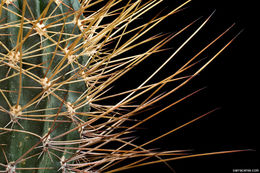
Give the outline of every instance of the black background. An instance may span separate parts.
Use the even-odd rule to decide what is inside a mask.
[[[201,21],[206,18],[215,10],[216,10],[213,16],[208,23],[199,33],[176,57],[173,61],[168,64],[157,78],[163,77],[169,73],[174,72],[175,63],[181,63],[180,59],[186,56],[190,56],[196,53],[208,43],[234,23],[236,23],[232,30],[227,34],[214,46],[204,56],[209,58],[238,33],[243,30],[239,36],[225,51],[194,79],[184,87],[178,91],[178,94],[173,94],[162,102],[161,105],[167,105],[180,98],[202,87],[207,87],[197,94],[163,113],[150,121],[142,125],[142,129],[136,134],[141,137],[136,141],[141,144],[185,123],[207,112],[216,108],[221,108],[202,119],[146,147],[147,148],[159,148],[163,150],[189,149],[191,153],[198,153],[219,151],[247,149],[254,150],[243,152],[186,159],[169,162],[177,173],[186,173],[190,172],[201,173],[210,173],[215,172],[226,173],[233,172],[233,169],[259,169],[257,162],[256,132],[257,128],[256,118],[258,114],[256,106],[258,99],[254,88],[257,78],[253,77],[256,73],[253,67],[257,58],[253,48],[255,36],[251,30],[253,14],[251,10],[252,5],[243,1],[229,0],[213,0],[209,1],[203,0],[194,0],[188,4],[184,10],[168,18],[153,30],[152,33],[161,33],[174,32],[194,20],[202,16]],[[145,78],[142,77],[149,74],[167,59],[188,35],[197,28],[193,27],[190,31],[175,39],[165,47],[172,49],[154,56],[148,61],[146,61],[134,70],[134,72],[128,74],[127,78],[120,81],[120,87],[125,88],[129,87],[129,83],[133,82],[141,83]],[[171,172],[164,164],[157,164],[155,165],[132,169],[124,172]],[[152,11],[147,17],[151,17],[157,13],[163,8],[165,11],[173,9],[180,3],[173,0],[164,0],[164,2]]]

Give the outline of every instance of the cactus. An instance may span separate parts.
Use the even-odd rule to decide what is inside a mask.
[[[76,11],[80,9],[80,4],[76,1],[63,1],[70,6],[59,5],[58,1],[50,4],[46,1],[14,1],[2,6],[2,15],[4,24],[12,23],[13,27],[9,27],[5,29],[0,33],[11,34],[7,37],[1,37],[1,42],[4,44],[1,49],[2,58],[1,79],[5,79],[2,84],[9,90],[14,91],[9,93],[2,92],[1,106],[4,111],[1,115],[1,128],[12,130],[1,136],[1,143],[6,144],[6,160],[10,161],[7,169],[11,170],[17,167],[52,168],[52,172],[56,172],[63,164],[60,159],[70,159],[73,155],[73,151],[65,149],[60,151],[51,148],[64,141],[80,140],[82,128],[79,128],[66,135],[63,133],[79,126],[87,120],[87,116],[83,115],[75,115],[79,112],[89,112],[89,106],[85,101],[74,104],[86,88],[86,84],[78,74],[82,72],[88,58],[83,52],[82,48],[78,49],[73,55],[69,55],[72,49],[77,49],[72,46],[77,38],[70,39],[69,34],[73,35],[80,34],[80,25],[73,24],[73,20],[82,18],[82,14],[68,14],[71,10]],[[29,155],[38,155],[38,159],[33,159],[25,160],[19,158],[28,150],[40,140],[42,147],[36,147]],[[45,27],[59,19],[66,24],[62,26],[57,23],[58,26],[45,28]],[[66,147],[78,147],[78,142],[71,142]],[[38,20],[44,18],[41,14],[48,5],[48,10],[44,15],[47,20]],[[53,136],[64,135],[55,141],[51,141]],[[61,51],[54,53],[57,47],[61,48]],[[52,122],[57,122],[57,126],[52,127]],[[56,33],[63,30],[65,35]],[[84,43],[82,39],[79,39],[78,44]],[[62,68],[54,68],[62,64]],[[77,59],[77,63],[73,63],[74,59]],[[12,161],[19,161],[19,163],[13,163]],[[13,131],[14,128],[21,131]],[[57,16],[54,19],[50,16]],[[46,170],[39,170],[40,173]],[[68,81],[78,81],[70,83]],[[25,36],[30,33],[28,38]],[[64,112],[59,115],[58,112]]]
[[[119,130],[123,123],[130,121],[131,117],[177,90],[188,82],[202,70],[221,52],[231,43],[229,42],[214,56],[207,62],[175,88],[168,93],[163,95],[157,93],[165,84],[181,79],[177,76],[193,66],[194,59],[229,30],[229,28],[197,54],[174,74],[154,84],[147,84],[150,79],[157,74],[157,70],[136,89],[108,96],[104,95],[111,84],[145,59],[151,54],[158,52],[161,47],[176,36],[191,26],[194,22],[186,26],[174,35],[164,38],[144,53],[133,56],[124,57],[124,53],[136,47],[152,40],[158,39],[161,35],[151,37],[140,42],[135,41],[168,16],[175,13],[190,1],[182,4],[168,14],[156,18],[133,29],[127,29],[129,25],[144,13],[161,2],[159,1],[150,1],[146,2],[130,1],[119,8],[120,3],[115,1],[109,1],[97,11],[90,12],[92,7],[99,3],[98,1],[58,0],[0,0],[0,122],[0,172],[6,172],[10,173],[19,172],[101,172],[108,170],[126,158],[155,157],[161,162],[165,161],[159,157],[166,155],[177,156],[183,151],[153,152],[143,147],[152,142],[151,140],[140,146],[133,144],[131,139],[121,137],[129,134],[133,129],[160,112],[156,113],[141,121],[123,130]],[[138,106],[129,104],[139,96],[152,91],[154,92]],[[124,96],[119,102],[113,105],[101,105],[102,100],[118,97]],[[174,55],[202,28],[209,19],[208,17],[200,26],[179,48]],[[136,166],[141,160],[111,171],[113,172],[130,168]],[[122,38],[129,34],[137,32],[124,43]],[[164,110],[176,104],[177,102],[168,106]],[[113,145],[111,149],[105,147]],[[163,64],[158,71],[165,65]]]

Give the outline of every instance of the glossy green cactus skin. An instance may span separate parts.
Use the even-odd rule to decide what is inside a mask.
[[[29,37],[19,46],[20,40],[16,41],[19,37],[24,1],[21,0],[17,1],[13,1],[9,4],[3,4],[1,14],[0,20],[2,24],[6,24],[6,27],[0,29],[1,34],[0,39],[2,46],[0,44],[0,87],[1,91],[0,96],[0,142],[2,149],[0,153],[0,170],[20,172],[68,172],[73,172],[73,170],[62,168],[62,166],[75,163],[75,159],[72,159],[77,151],[76,149],[66,149],[66,147],[80,147],[79,143],[69,141],[80,141],[82,127],[52,141],[52,138],[64,133],[74,128],[87,121],[87,117],[82,115],[78,115],[77,112],[89,112],[89,105],[85,103],[76,109],[78,102],[76,102],[82,95],[87,88],[84,79],[79,75],[88,60],[88,56],[84,55],[83,49],[78,49],[72,53],[75,55],[75,62],[70,62],[69,59],[68,51],[76,50],[74,43],[75,39],[79,45],[83,40],[83,37],[79,40],[70,37],[82,34],[82,30],[75,22],[75,18],[83,16],[76,12],[80,10],[80,4],[78,0],[70,0],[56,1],[49,4],[49,0],[26,0],[30,9],[26,6],[25,9],[23,29],[23,39],[30,32]],[[49,5],[50,6],[47,12],[42,16],[44,9]],[[60,72],[56,73],[56,69],[62,63]],[[56,144],[60,141],[60,149],[55,148]],[[10,57],[17,57],[16,61],[10,61]],[[36,168],[38,169],[28,170],[22,168]],[[22,58],[22,65],[20,65],[20,58]],[[66,160],[66,165],[61,162]],[[20,68],[23,72],[20,76]],[[48,81],[51,76],[51,82]],[[28,153],[23,157],[26,152]]]

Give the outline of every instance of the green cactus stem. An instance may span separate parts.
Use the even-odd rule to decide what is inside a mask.
[[[21,1],[6,1],[2,8],[0,21],[4,23],[13,25],[11,27],[6,25],[6,28],[1,28],[1,34],[5,34],[9,36],[1,36],[0,41],[5,46],[0,46],[1,56],[5,57],[1,60],[0,79],[6,79],[1,82],[1,92],[0,96],[1,114],[0,126],[2,135],[0,137],[1,144],[5,144],[3,147],[6,157],[0,156],[0,163],[4,163],[8,165],[7,172],[12,172],[16,168],[33,168],[38,169],[38,172],[57,172],[59,168],[67,169],[62,160],[67,163],[74,163],[73,156],[74,152],[67,149],[59,149],[55,146],[67,148],[70,147],[79,147],[81,136],[80,128],[64,135],[64,133],[78,126],[86,121],[87,117],[77,113],[89,111],[89,106],[87,102],[84,98],[79,102],[79,98],[83,95],[87,88],[86,84],[80,74],[84,70],[88,57],[83,49],[76,48],[73,43],[78,45],[83,42],[83,39],[77,40],[68,36],[81,34],[81,26],[77,21],[81,18],[80,5],[77,0],[56,1],[52,4],[50,0],[32,1]],[[22,157],[29,149],[40,142],[26,157],[26,159]],[[52,140],[52,137],[62,135],[59,139]],[[22,169],[16,172],[27,172]],[[11,92],[3,92],[3,88]],[[37,153],[39,157],[32,157]],[[60,64],[61,68],[57,68]]]

